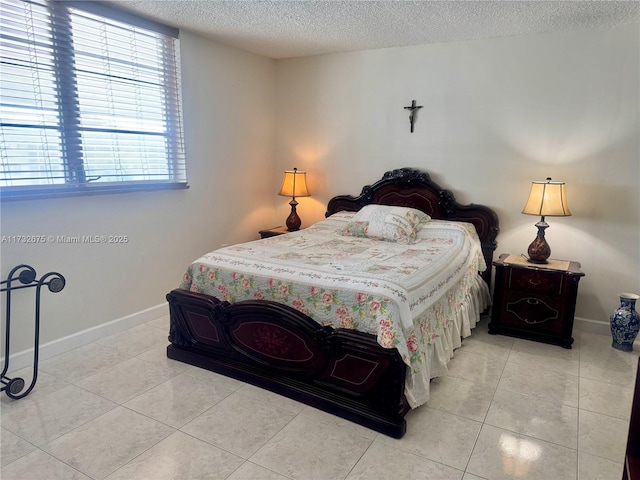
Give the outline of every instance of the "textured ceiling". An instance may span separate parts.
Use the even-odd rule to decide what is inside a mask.
[[[187,0],[113,0],[116,4],[168,24],[193,31],[227,45],[272,58],[282,58],[351,51],[547,32],[598,26],[612,26],[617,24],[639,21],[639,1],[367,1],[247,1]]]

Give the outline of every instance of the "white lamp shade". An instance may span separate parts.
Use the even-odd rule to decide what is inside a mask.
[[[542,216],[570,216],[571,214],[568,207],[566,197],[565,182],[552,182],[550,178],[545,181],[533,181],[528,200],[521,213]]]
[[[306,172],[295,169],[293,170],[284,172],[283,182],[278,195],[292,197],[301,197],[310,196],[306,182]]]

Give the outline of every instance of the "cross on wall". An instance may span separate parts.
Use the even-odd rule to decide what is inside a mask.
[[[417,106],[416,104],[416,100],[412,100],[412,104],[409,106],[402,107],[410,111],[409,119],[410,123],[410,132],[413,133],[414,131],[414,124],[417,118],[417,114],[419,109],[423,108],[423,106]]]

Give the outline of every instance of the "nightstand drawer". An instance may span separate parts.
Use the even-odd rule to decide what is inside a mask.
[[[502,320],[504,325],[518,328],[527,329],[535,328],[538,332],[542,332],[561,335],[562,329],[561,312],[556,302],[552,299],[532,295],[524,296],[518,293],[512,292],[505,292],[504,301],[504,308]]]
[[[560,271],[544,271],[528,269],[512,268],[509,271],[507,288],[511,290],[549,295],[554,295],[558,296],[562,294],[562,283],[564,274]]]

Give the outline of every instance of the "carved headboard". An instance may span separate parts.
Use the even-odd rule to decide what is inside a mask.
[[[364,206],[370,204],[377,204],[403,206],[416,208],[426,213],[435,219],[469,222],[474,225],[481,241],[482,249],[487,265],[487,270],[481,274],[487,284],[491,285],[491,275],[493,254],[497,246],[496,238],[499,231],[499,221],[495,212],[487,206],[474,204],[462,205],[456,201],[452,192],[442,188],[431,180],[429,174],[413,168],[403,168],[386,172],[380,180],[371,185],[364,186],[361,193],[356,197],[349,195],[336,196],[329,201],[325,217],[340,211],[358,211]]]

